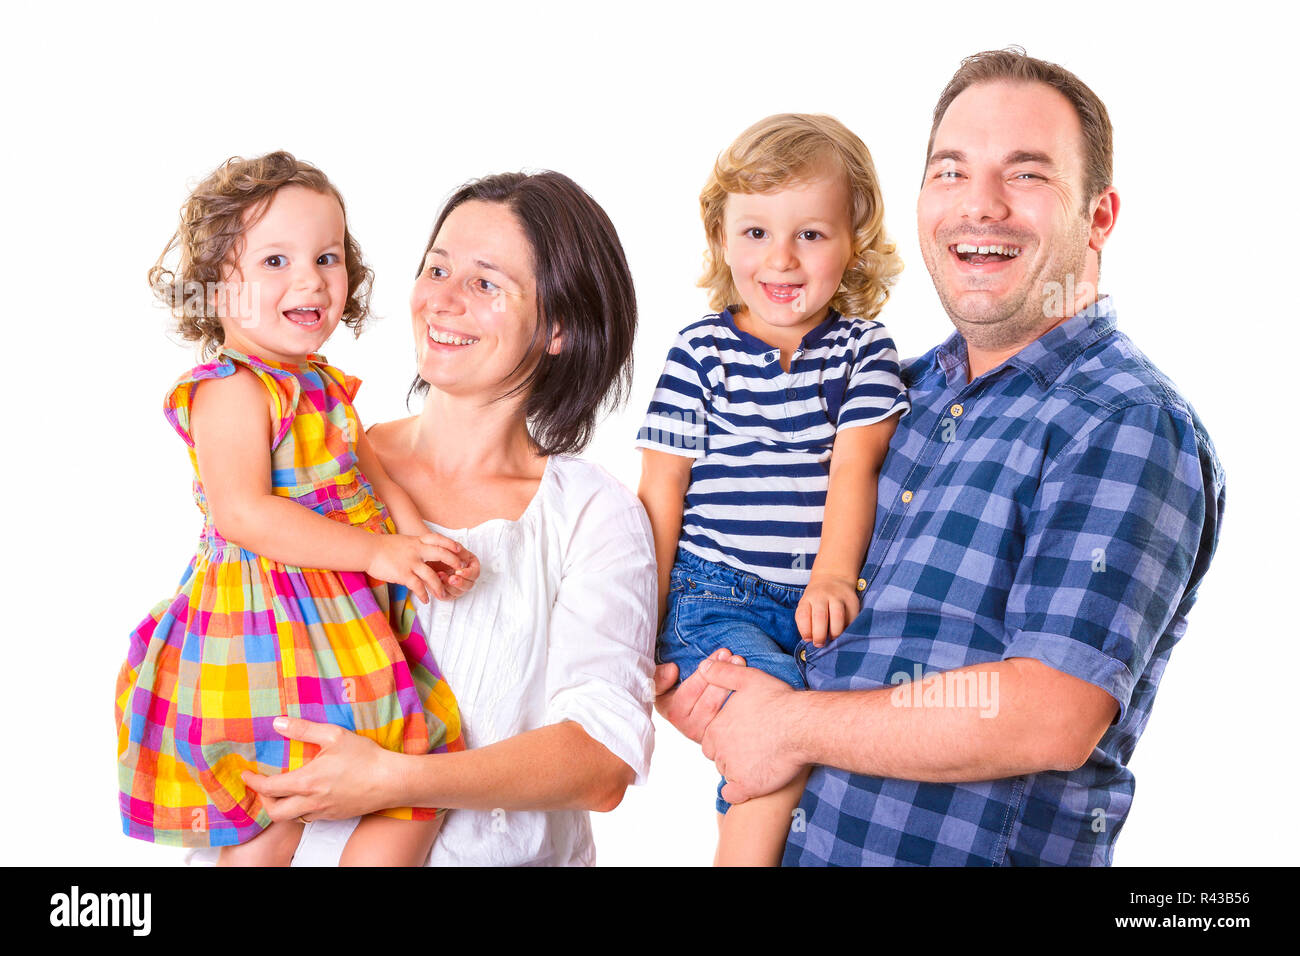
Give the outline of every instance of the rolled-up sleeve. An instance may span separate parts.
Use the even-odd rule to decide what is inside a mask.
[[[1207,520],[1216,520],[1209,502],[1192,419],[1175,410],[1147,403],[1120,409],[1066,446],[1047,467],[1028,518],[1024,553],[1008,597],[1006,617],[1008,641],[1003,658],[1029,657],[1104,689],[1120,704],[1116,723],[1124,719],[1137,681],[1193,585]]]
[[[654,697],[653,654],[657,608],[657,574],[651,529],[643,508],[631,494],[620,486],[592,497],[575,523],[566,552],[559,589],[551,613],[546,678],[546,725],[570,719],[632,768],[640,785],[647,779],[655,734],[651,714]]]

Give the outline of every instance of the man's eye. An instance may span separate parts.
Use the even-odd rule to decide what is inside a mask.
[[[956,170],[942,170],[937,174],[935,178],[941,180],[953,180],[960,177],[960,173]]]
[[[758,240],[764,238],[766,234],[764,229],[757,227],[753,227],[746,230],[744,234],[750,238]]]
[[[326,253],[318,257],[317,262],[318,265],[331,265],[336,264],[340,261],[340,257],[334,253]]]
[[[1041,179],[1045,178],[1035,173],[1024,172],[1016,174],[1015,178],[1020,179]]]
[[[270,268],[280,268],[284,263],[284,257],[280,255],[273,255],[266,257],[263,261],[263,265]]]

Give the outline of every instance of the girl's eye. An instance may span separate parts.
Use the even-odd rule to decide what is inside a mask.
[[[764,229],[757,227],[751,227],[745,231],[745,235],[751,239],[760,240],[764,238],[766,234]]]
[[[317,265],[330,265],[337,264],[340,260],[338,255],[334,253],[326,253],[317,258]]]
[[[263,265],[270,268],[280,268],[284,263],[284,257],[280,255],[273,255],[266,257],[263,261]]]
[[[799,234],[801,238],[810,241],[818,239],[822,237],[821,233],[815,230],[805,230]]]

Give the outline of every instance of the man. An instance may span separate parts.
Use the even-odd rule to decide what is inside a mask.
[[[778,789],[806,765],[814,765],[787,842],[785,865],[931,865],[1109,864],[1135,788],[1127,763],[1149,715],[1157,685],[1216,546],[1224,499],[1222,469],[1197,415],[1116,326],[1115,306],[1096,292],[1101,249],[1114,227],[1120,202],[1111,181],[1111,128],[1104,105],[1076,76],[1011,49],[964,60],[936,106],[917,224],[926,265],[957,333],[903,370],[913,409],[900,421],[880,478],[876,526],[859,582],[862,612],[841,635],[820,649],[805,643],[798,655],[810,689],[802,693],[721,653],[658,703],[661,713],[701,745],[729,782],[721,796],[732,803]],[[670,686],[676,672],[666,664],[657,676],[660,690]]]

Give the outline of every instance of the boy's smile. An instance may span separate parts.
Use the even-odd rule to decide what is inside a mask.
[[[808,178],[768,193],[728,193],[724,218],[722,242],[724,257],[742,301],[736,319],[757,337],[778,344],[796,341],[826,318],[829,303],[838,290],[852,253],[852,199],[845,177],[815,170]]]

